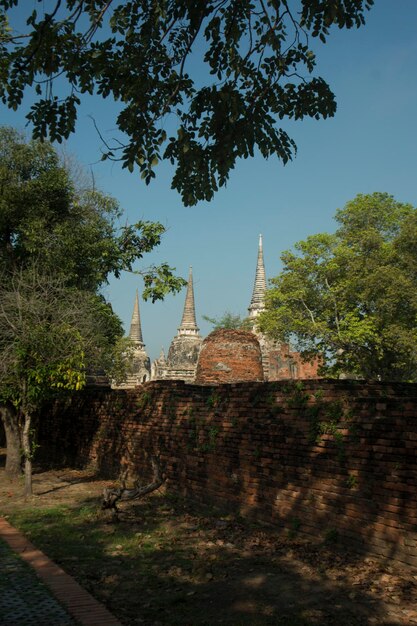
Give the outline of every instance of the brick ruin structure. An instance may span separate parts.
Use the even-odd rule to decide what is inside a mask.
[[[254,334],[247,331],[228,329],[220,329],[213,332],[203,341],[198,361],[195,384],[213,384],[232,383],[250,381],[264,381],[264,375],[260,345]]]
[[[253,330],[240,336],[239,343],[239,357],[232,351],[227,357],[225,350],[224,336],[215,333],[212,340],[210,336],[203,342],[196,320],[192,267],[190,269],[182,320],[176,336],[172,341],[166,357],[163,348],[160,356],[149,366],[149,358],[145,351],[140,324],[138,297],[136,297],[132,320],[130,336],[137,345],[135,353],[135,370],[121,386],[125,388],[131,388],[150,380],[181,380],[191,383],[196,382],[196,374],[200,382],[202,376],[213,381],[217,377],[218,383],[231,381],[236,382],[247,380],[257,381],[261,380],[272,381],[291,379],[318,379],[319,360],[307,364],[302,359],[300,353],[292,351],[289,344],[277,342],[265,336],[257,329],[256,320],[258,316],[265,308],[265,295],[267,287],[263,253],[262,235],[259,240],[255,278],[251,301],[248,310],[248,317],[252,324]],[[213,373],[203,375],[198,363],[204,345],[204,370],[208,362],[207,353],[213,361],[230,363],[227,366],[233,373],[218,369]],[[250,356],[255,345],[259,346],[261,357],[262,377]],[[247,372],[250,362],[254,368],[249,376]],[[238,379],[238,371],[245,377]],[[244,337],[247,343],[243,349]],[[215,354],[216,348],[220,353]]]

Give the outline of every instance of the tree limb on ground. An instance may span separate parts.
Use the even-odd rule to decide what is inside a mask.
[[[165,480],[165,476],[163,475],[157,457],[152,457],[151,462],[153,470],[153,479],[148,485],[142,485],[139,480],[136,481],[133,488],[127,489],[123,479],[121,487],[113,488],[103,488],[103,497],[101,507],[102,510],[111,510],[116,520],[118,519],[118,515],[117,502],[124,501],[137,500],[154,491],[161,487]]]

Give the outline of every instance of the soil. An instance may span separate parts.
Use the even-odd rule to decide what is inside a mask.
[[[57,470],[39,471],[34,475],[34,497],[27,501],[22,497],[22,481],[10,482],[0,469],[0,514],[11,517],[32,507],[43,509],[63,505],[70,506],[73,510],[95,502],[98,506],[93,529],[105,537],[119,534],[135,543],[140,555],[133,558],[124,544],[116,547],[110,554],[89,556],[87,549],[76,556],[64,556],[54,547],[51,537],[37,540],[43,542],[39,547],[68,571],[89,591],[105,604],[125,624],[155,626],[180,624],[186,626],[225,624],[236,626],[277,625],[295,626],[372,625],[396,626],[417,624],[417,573],[366,555],[357,555],[335,545],[321,544],[298,537],[295,529],[289,533],[243,520],[162,492],[153,494],[142,501],[124,503],[121,507],[121,521],[115,525],[106,512],[99,512],[100,493],[112,481],[105,481],[88,471],[63,468]],[[88,531],[83,531],[82,539],[89,544]]]

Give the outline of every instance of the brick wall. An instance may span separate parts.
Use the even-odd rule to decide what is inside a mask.
[[[272,349],[268,351],[268,381],[274,381],[288,379],[316,379],[320,378],[318,371],[320,366],[320,362],[317,358],[311,362],[303,361],[299,352],[291,352],[288,344],[282,344],[278,349]]]
[[[165,467],[168,488],[199,499],[213,501],[294,531],[334,540],[417,567],[417,384],[365,384],[353,381],[310,381],[302,382],[247,383],[213,386],[188,385],[178,381],[160,381],[148,383],[138,390],[118,391],[90,389],[54,406],[54,420],[44,420],[40,436],[41,449],[62,461],[76,461],[82,465],[90,463],[108,475],[117,475],[121,466],[127,466],[133,475],[140,473],[149,476],[149,454],[158,453]]]

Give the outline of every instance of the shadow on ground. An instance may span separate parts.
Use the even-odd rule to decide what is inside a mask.
[[[99,496],[103,483],[91,475],[61,469],[56,479],[63,483],[54,487],[51,477],[45,490],[45,475],[35,474],[35,492],[39,494],[33,502],[19,507],[8,501],[9,520],[26,533],[35,544],[76,578],[84,587],[105,604],[125,625],[168,626],[211,626],[217,624],[233,626],[283,625],[288,626],[366,626],[371,625],[398,626],[413,623],[413,608],[417,600],[416,580],[410,575],[380,561],[337,549],[337,545],[314,544],[298,537],[296,531],[280,534],[273,528],[250,523],[232,515],[223,515],[216,509],[200,506],[168,494],[155,494],[142,502],[122,504],[121,523],[114,524],[107,513],[99,511]]]

